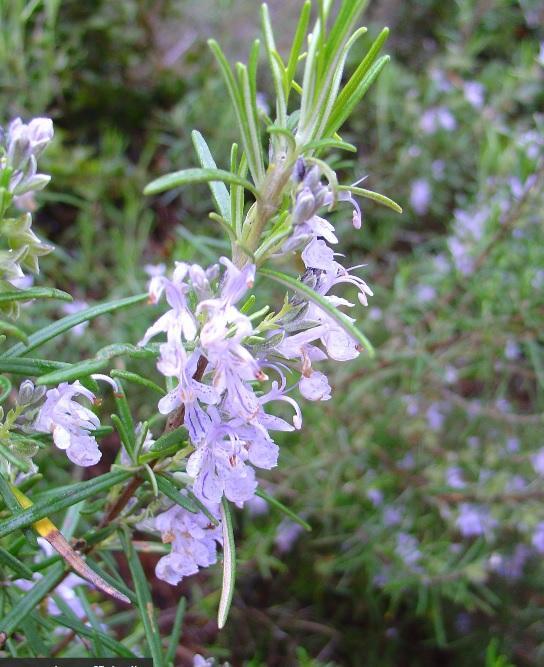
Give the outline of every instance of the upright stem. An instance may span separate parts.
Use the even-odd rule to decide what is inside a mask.
[[[236,246],[233,253],[233,262],[238,268],[242,268],[250,259],[248,253],[254,253],[260,245],[263,233],[267,224],[273,217],[279,208],[292,172],[297,156],[292,153],[284,153],[270,163],[262,186],[260,195],[254,207],[249,211],[244,224],[242,235],[243,247]]]

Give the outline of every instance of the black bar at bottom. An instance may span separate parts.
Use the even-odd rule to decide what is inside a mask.
[[[153,667],[153,660],[150,658],[65,658],[61,659],[47,658],[0,658],[0,667]]]

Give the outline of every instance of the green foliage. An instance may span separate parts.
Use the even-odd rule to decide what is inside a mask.
[[[248,511],[234,519],[238,551],[237,586],[229,624],[218,638],[201,630],[218,605],[219,574],[172,593],[159,591],[162,636],[173,628],[169,645],[158,643],[154,615],[147,615],[149,564],[157,553],[136,540],[129,556],[136,593],[121,588],[112,554],[127,549],[110,525],[95,535],[89,517],[115,501],[130,478],[116,471],[83,482],[41,450],[37,455],[45,479],[27,476],[36,504],[12,517],[3,505],[2,534],[56,511],[61,517],[73,502],[85,501],[77,532],[98,548],[88,564],[137,603],[138,610],[120,610],[93,591],[84,594],[91,625],[85,625],[59,600],[57,622],[91,643],[64,648],[61,657],[92,654],[140,655],[148,644],[164,664],[179,664],[178,635],[191,647],[208,644],[216,657],[247,665],[358,665],[395,665],[537,664],[543,659],[542,565],[530,542],[542,515],[542,484],[531,463],[541,448],[544,377],[542,326],[542,102],[541,28],[530,20],[530,3],[419,2],[370,4],[367,35],[332,29],[326,1],[321,6],[322,45],[345,65],[343,77],[322,65],[313,76],[310,65],[320,60],[320,49],[305,53],[311,5],[304,2],[299,23],[285,19],[291,8],[272,5],[273,22],[263,9],[262,58],[254,45],[248,66],[230,70],[216,44],[212,46],[219,70],[205,48],[205,35],[180,31],[206,3],[86,3],[62,2],[0,2],[0,72],[3,115],[53,113],[61,129],[43,162],[53,177],[51,192],[36,195],[39,233],[69,250],[41,260],[42,269],[63,293],[38,285],[23,297],[45,299],[0,328],[9,340],[0,359],[1,373],[38,378],[44,384],[73,379],[115,365],[112,375],[125,382],[134,414],[112,399],[117,434],[107,434],[112,459],[122,433],[128,450],[136,445],[126,424],[149,418],[145,406],[158,400],[151,351],[107,343],[138,339],[150,316],[139,307],[143,286],[145,261],[205,260],[238,239],[241,251],[264,259],[288,231],[288,220],[267,220],[274,233],[260,249],[241,233],[256,185],[266,181],[265,143],[255,142],[256,127],[268,128],[274,153],[295,150],[317,158],[326,153],[339,172],[369,174],[365,187],[349,189],[366,198],[363,236],[339,224],[355,264],[367,262],[375,294],[362,327],[377,353],[348,371],[331,368],[337,398],[306,413],[304,436],[284,438],[281,470],[270,473],[266,490],[277,508],[311,527],[286,553],[279,544],[277,511],[247,521]],[[15,587],[0,589],[0,632],[20,629],[7,646],[11,655],[35,655],[58,646],[50,617],[39,612],[64,571],[18,533],[1,538],[1,578],[43,573],[28,595]],[[155,500],[143,466],[176,453],[187,440],[180,428],[159,438],[134,464],[144,481],[134,516],[144,521]],[[466,254],[477,268],[466,276],[453,261],[451,241],[459,234],[458,210],[483,221]],[[242,13],[255,18],[255,4],[236,0],[214,4],[213,26],[225,20],[233,41],[247,41]],[[463,503],[484,505],[495,528],[482,537],[463,538],[457,520]],[[164,63],[169,19],[189,45],[174,67]],[[251,90],[274,90],[279,100],[275,126],[251,101]],[[157,470],[154,479],[162,494],[193,507],[171,477]],[[89,310],[68,315],[48,297],[63,299],[66,290],[89,303]],[[149,201],[140,196],[145,184],[159,177],[164,187],[190,185]],[[446,108],[456,122],[425,132],[426,111]],[[6,430],[0,451],[18,471],[26,465]],[[392,20],[391,63],[380,53],[389,32],[374,24],[375,11]],[[291,109],[305,84],[301,134],[294,136]],[[432,192],[425,210],[411,202],[417,181],[425,181]],[[209,184],[219,215],[210,223],[203,186],[193,187],[195,180]],[[399,548],[400,533],[415,537],[414,565]],[[243,132],[234,137],[221,73]],[[483,85],[483,106],[468,101],[466,83]],[[352,25],[364,2],[345,3],[346,25]],[[517,547],[530,550],[517,579]],[[396,205],[373,188],[388,192],[404,209],[403,218],[393,213]],[[201,131],[192,135],[201,169],[194,170],[190,128]],[[293,266],[276,271],[292,287]],[[366,111],[346,120],[364,95]],[[221,144],[242,139],[230,157]],[[87,336],[75,338],[75,327],[88,322]],[[296,33],[292,48],[286,48],[283,32]],[[348,152],[352,143],[361,149],[358,158]],[[462,488],[450,471],[460,468]],[[257,66],[267,61],[268,79]],[[9,377],[1,387],[8,401]],[[40,358],[25,356],[40,347]]]

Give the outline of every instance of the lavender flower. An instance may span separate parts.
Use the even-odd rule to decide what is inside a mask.
[[[285,554],[291,551],[296,542],[304,530],[299,524],[285,518],[279,525],[276,532],[274,543],[280,553]]]
[[[397,535],[397,542],[395,550],[397,555],[405,564],[409,569],[416,570],[418,562],[420,561],[422,555],[419,546],[419,542],[415,536],[402,532]]]
[[[173,585],[177,584],[185,577],[197,573],[201,567],[206,567],[216,562],[217,556],[217,544],[221,544],[221,528],[213,525],[203,513],[194,514],[176,505],[158,515],[154,521],[154,528],[161,533],[163,542],[171,544],[172,550],[170,554],[161,558],[157,563],[156,570],[157,577]],[[218,517],[218,507],[210,504],[208,508],[213,515]]]
[[[410,201],[411,205],[417,215],[425,215],[428,211],[431,200],[432,192],[429,182],[425,179],[417,179],[411,183]]]
[[[92,403],[95,398],[94,394],[77,381],[72,384],[62,383],[57,388],[47,391],[45,400],[34,423],[35,430],[52,433],[55,445],[60,449],[65,450],[68,457],[72,462],[85,467],[94,465],[100,460],[101,456],[96,439],[90,433],[100,426],[99,418],[89,409],[74,400],[78,395],[86,398]]]
[[[496,525],[496,521],[491,517],[488,509],[482,506],[468,503],[461,503],[459,510],[459,515],[457,519],[457,525],[463,537],[477,537],[487,534]]]
[[[537,525],[532,537],[532,544],[538,552],[540,554],[544,554],[544,522],[542,522]]]

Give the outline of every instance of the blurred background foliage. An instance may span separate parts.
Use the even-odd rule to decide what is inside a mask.
[[[305,406],[305,429],[284,438],[280,468],[269,474],[264,487],[303,516],[314,528],[308,534],[273,511],[254,503],[236,516],[241,564],[234,606],[227,629],[218,636],[214,619],[219,573],[205,573],[174,588],[155,582],[162,629],[168,632],[179,595],[188,596],[179,665],[189,664],[195,651],[240,665],[368,666],[481,665],[501,667],[544,663],[544,251],[542,217],[544,206],[544,6],[536,0],[371,0],[367,13],[368,43],[385,24],[393,31],[387,47],[393,59],[344,132],[344,138],[360,147],[356,160],[337,155],[335,166],[348,182],[367,175],[365,186],[393,197],[405,208],[402,217],[366,202],[362,232],[352,230],[347,215],[337,215],[344,250],[364,271],[376,293],[360,324],[377,348],[376,359],[361,359],[344,369],[331,369],[336,391],[331,403]],[[141,291],[146,281],[144,265],[183,259],[207,263],[222,243],[208,219],[209,199],[204,186],[145,200],[141,190],[152,177],[194,164],[189,130],[200,129],[223,166],[231,141],[236,139],[226,95],[205,43],[209,36],[218,38],[232,57],[242,58],[258,28],[258,6],[247,0],[0,0],[0,94],[3,119],[48,114],[55,120],[56,138],[43,160],[44,172],[54,175],[50,188],[26,204],[38,208],[36,227],[59,249],[44,260],[39,283],[60,287],[84,302]],[[50,352],[71,361],[115,340],[138,340],[148,323],[143,309],[140,320],[125,314],[91,323],[92,334]],[[278,35],[288,44],[299,2],[270,1]],[[63,311],[35,305],[28,331]],[[132,391],[142,419],[154,397]],[[59,483],[71,474],[54,462],[43,462]],[[113,616],[115,629],[135,623],[128,611]],[[259,81],[266,106],[270,81]],[[148,555],[149,577],[156,557]]]

